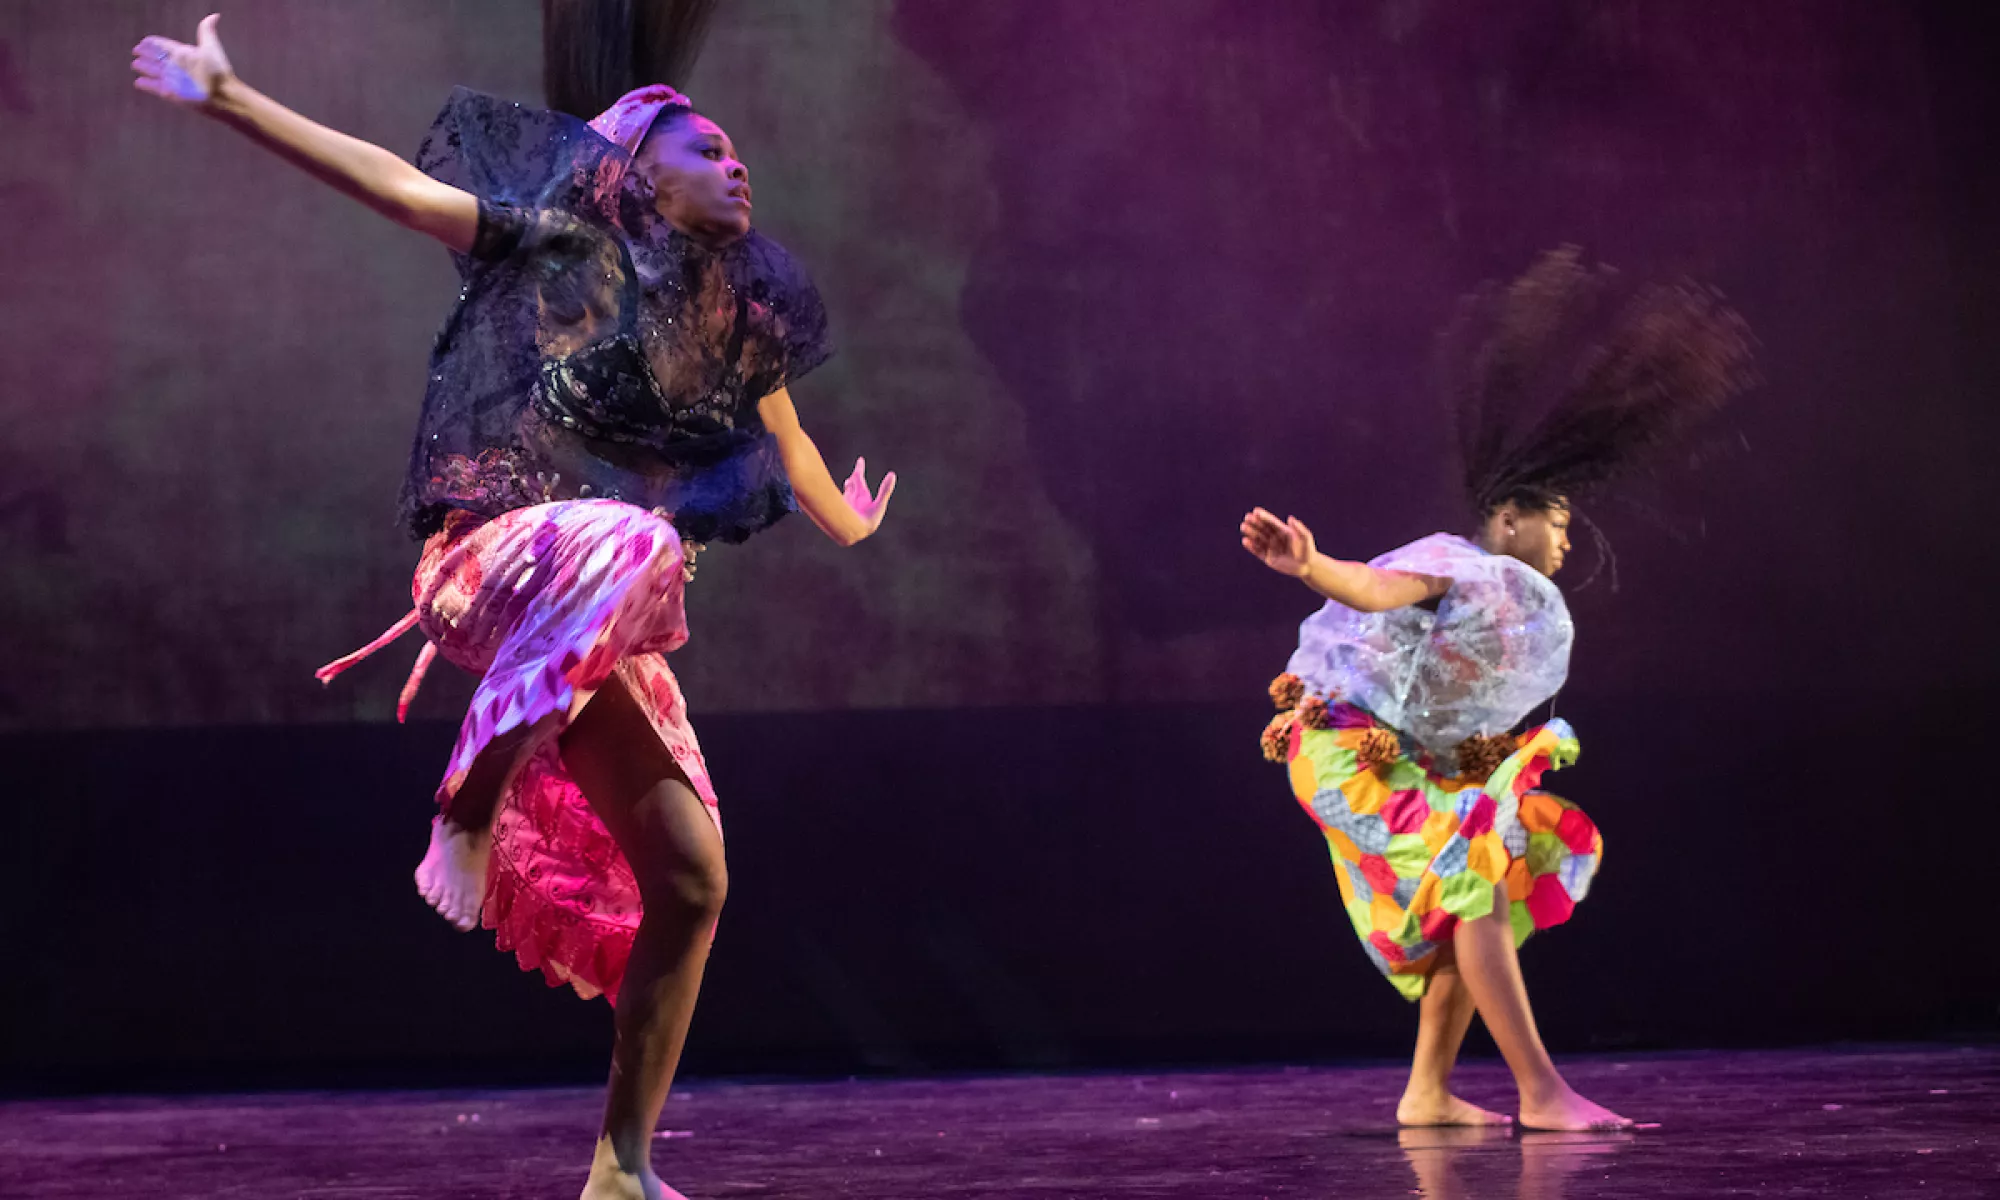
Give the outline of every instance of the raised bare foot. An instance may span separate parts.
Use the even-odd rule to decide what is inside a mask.
[[[683,1194],[664,1184],[647,1165],[634,1172],[621,1168],[607,1138],[601,1139],[594,1157],[589,1178],[579,1200],[686,1200]]]
[[[1513,1121],[1511,1117],[1481,1108],[1444,1091],[1422,1092],[1412,1090],[1405,1093],[1397,1107],[1397,1119],[1400,1125],[1409,1127],[1509,1125]]]
[[[1524,1129],[1579,1132],[1612,1132],[1632,1129],[1634,1122],[1590,1101],[1565,1085],[1562,1090],[1547,1099],[1532,1103],[1524,1096],[1521,1103],[1520,1123]]]
[[[491,848],[490,831],[465,831],[440,817],[433,820],[429,848],[413,874],[419,893],[443,917],[461,930],[471,930],[479,925]]]

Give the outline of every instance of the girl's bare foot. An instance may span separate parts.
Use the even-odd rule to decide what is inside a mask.
[[[416,885],[423,899],[460,930],[471,930],[479,925],[491,850],[490,831],[468,831],[439,818],[434,819],[427,854],[414,872]]]
[[[1457,1126],[1502,1126],[1511,1124],[1512,1117],[1480,1108],[1445,1091],[1428,1092],[1412,1089],[1406,1091],[1397,1107],[1397,1119],[1400,1125],[1410,1127]]]
[[[1524,1129],[1581,1132],[1612,1132],[1632,1129],[1634,1122],[1611,1111],[1581,1096],[1565,1084],[1546,1099],[1531,1102],[1525,1095],[1521,1102],[1520,1123]]]
[[[579,1200],[687,1200],[682,1194],[664,1184],[648,1165],[635,1172],[623,1169],[608,1137],[599,1139],[588,1180]]]

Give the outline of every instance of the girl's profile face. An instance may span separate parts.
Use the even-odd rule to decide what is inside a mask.
[[[1498,550],[1522,561],[1544,575],[1551,577],[1560,570],[1571,546],[1568,534],[1572,513],[1566,501],[1559,501],[1545,508],[1526,508],[1510,503],[1502,506],[1493,516],[1493,536]]]
[[[664,115],[643,143],[633,165],[654,187],[656,211],[677,229],[706,241],[728,241],[745,235],[751,227],[752,199],[748,173],[727,134],[715,123],[695,112]]]

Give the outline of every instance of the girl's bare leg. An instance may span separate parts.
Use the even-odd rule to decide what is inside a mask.
[[[1410,1079],[1397,1109],[1398,1122],[1405,1126],[1477,1125],[1506,1125],[1512,1118],[1470,1104],[1450,1093],[1449,1081],[1462,1043],[1475,1012],[1474,997],[1461,978],[1452,944],[1447,942],[1438,951],[1439,958],[1419,1008],[1419,1029]]]
[[[701,983],[711,934],[726,895],[727,881],[721,836],[687,777],[662,744],[640,706],[615,676],[561,736],[561,749],[569,771],[631,865],[641,891],[644,913],[621,986],[615,1017],[615,1042],[602,1128],[584,1195],[585,1200],[659,1200],[680,1195],[664,1186],[650,1167],[654,1130],[677,1067]]]
[[[420,893],[431,906],[461,930],[470,930],[479,924],[491,851],[490,828],[499,800],[554,725],[550,720],[533,727],[516,728],[496,737],[478,755],[451,800],[447,812],[434,819],[427,852],[413,874]]]
[[[1592,1102],[1572,1090],[1556,1070],[1539,1035],[1522,978],[1508,914],[1508,901],[1504,886],[1497,887],[1493,912],[1477,920],[1460,922],[1454,940],[1460,972],[1473,997],[1478,1012],[1514,1076],[1520,1096],[1520,1123],[1528,1128],[1583,1131],[1631,1128],[1632,1122]]]

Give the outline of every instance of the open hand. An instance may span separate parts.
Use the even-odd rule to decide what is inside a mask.
[[[1259,506],[1244,516],[1240,529],[1243,547],[1275,571],[1302,579],[1308,574],[1316,549],[1313,533],[1295,517],[1282,520]]]
[[[865,469],[865,458],[860,458],[842,488],[843,497],[854,511],[866,524],[866,533],[871,534],[879,527],[896,483],[896,474],[892,471],[884,475],[879,489],[872,492],[867,481]]]
[[[132,67],[136,75],[135,88],[181,106],[203,111],[215,98],[220,87],[234,76],[218,34],[219,14],[211,14],[199,23],[196,43],[192,45],[157,36],[147,36],[134,47]]]

